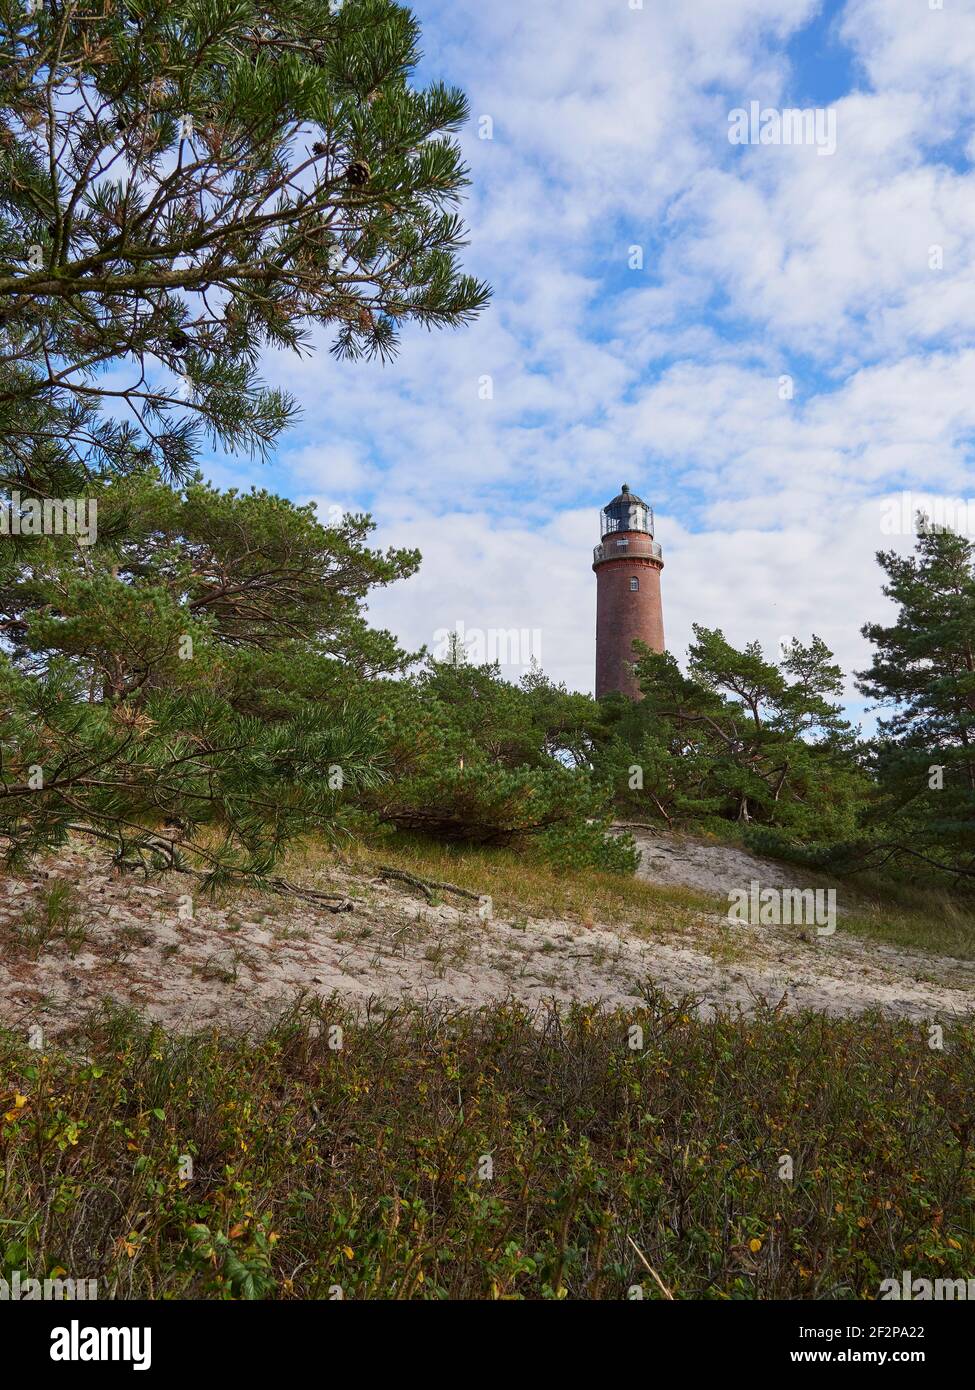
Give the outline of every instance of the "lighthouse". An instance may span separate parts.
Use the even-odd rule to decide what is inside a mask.
[[[600,543],[595,547],[593,566],[597,581],[596,658],[595,697],[618,691],[636,700],[642,696],[631,666],[636,658],[632,643],[638,639],[657,652],[665,651],[660,579],[663,563],[661,546],[654,538],[654,510],[623,484],[620,492],[600,513]]]

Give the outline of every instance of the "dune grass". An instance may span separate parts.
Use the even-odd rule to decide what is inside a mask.
[[[842,922],[843,930],[898,947],[963,960],[975,960],[975,904],[970,897],[951,892],[941,884],[912,884],[873,877],[861,876],[852,880],[851,907]]]
[[[726,911],[728,901],[688,887],[653,885],[635,877],[590,870],[566,870],[511,850],[441,845],[419,836],[396,834],[377,842],[359,841],[343,855],[349,868],[372,873],[385,863],[427,879],[449,882],[477,893],[490,895],[496,909],[513,916],[528,915],[613,925],[624,923],[638,930],[676,929],[697,921],[702,912]]]

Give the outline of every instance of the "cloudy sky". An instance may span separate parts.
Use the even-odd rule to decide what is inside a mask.
[[[211,472],[220,483],[267,485],[298,499],[373,513],[379,542],[416,545],[425,556],[419,575],[377,597],[371,613],[409,645],[432,644],[442,628],[538,630],[542,666],[573,689],[593,688],[596,512],[626,482],[654,505],[664,556],[664,615],[669,649],[683,654],[695,620],[774,653],[782,636],[822,635],[848,672],[865,661],[860,624],[886,614],[875,551],[912,546],[911,537],[885,534],[884,501],[905,492],[972,496],[975,407],[975,0],[598,0],[415,0],[424,38],[423,80],[442,76],[468,92],[473,118],[462,139],[474,183],[464,211],[472,234],[465,267],[492,282],[496,299],[475,327],[448,333],[407,332],[396,363],[339,365],[324,350],[308,360],[268,360],[265,376],[296,393],[305,411],[270,468],[221,461]],[[835,131],[835,153],[814,145],[732,144],[729,115],[759,109],[821,108]]]

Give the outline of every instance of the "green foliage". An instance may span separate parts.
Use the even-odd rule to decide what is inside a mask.
[[[0,660],[0,717],[4,730],[0,783],[0,836],[6,841],[8,863],[17,864],[46,847],[63,843],[72,830],[112,843],[120,863],[147,868],[173,867],[197,874],[208,888],[242,875],[265,875],[285,845],[311,830],[326,834],[340,823],[342,800],[375,784],[383,775],[376,761],[374,729],[356,711],[344,711],[314,726],[306,720],[263,721],[237,712],[216,690],[164,689],[150,691],[138,705],[85,702],[73,675],[58,661],[44,677],[32,680],[17,674],[6,659]]]
[[[854,734],[829,698],[842,692],[842,676],[824,643],[815,636],[807,647],[795,640],[778,664],[767,661],[756,642],[739,652],[719,632],[695,625],[686,677],[671,654],[642,649],[636,666],[644,698],[636,704],[615,697],[604,704],[608,740],[597,756],[597,769],[613,786],[619,803],[628,810],[660,816],[670,823],[714,817],[779,826],[799,840],[844,835],[851,830],[867,785],[856,764]]]
[[[382,821],[449,841],[529,847],[548,860],[577,868],[584,865],[620,872],[633,872],[637,860],[629,843],[606,839],[611,807],[608,796],[595,785],[586,768],[573,764],[591,738],[586,726],[596,710],[592,702],[552,685],[534,670],[518,686],[503,680],[497,665],[467,665],[456,650],[445,661],[430,660],[418,675],[398,689],[388,686],[382,722],[392,776],[367,802]]]
[[[31,1051],[20,1037],[0,1033],[0,1157],[6,1178],[0,1203],[0,1273],[42,1277],[84,1249],[86,1275],[99,1279],[99,1297],[295,1298],[400,1299],[626,1299],[637,1285],[646,1298],[663,1297],[644,1260],[676,1299],[875,1299],[888,1277],[969,1278],[975,1253],[972,1076],[975,1034],[962,1020],[947,1025],[944,1051],[928,1047],[926,1027],[878,1016],[857,1020],[772,1012],[702,1021],[692,1005],[649,994],[643,1007],[615,1014],[588,1008],[537,1013],[502,1007],[449,1014],[407,1009],[364,1023],[334,1001],[305,1006],[261,1039],[145,1033],[123,1017],[93,1020],[70,1050]],[[343,1048],[329,1048],[329,1027],[344,1028]],[[782,1155],[792,1159],[792,1179],[782,1176]]]
[[[27,672],[43,672],[58,655],[66,657],[95,700],[139,702],[153,688],[219,683],[237,706],[256,712],[266,688],[277,689],[290,668],[284,688],[297,689],[303,681],[302,655],[322,670],[343,668],[356,677],[403,668],[408,660],[387,633],[370,630],[360,610],[369,591],[415,572],[420,558],[414,550],[371,551],[364,544],[374,525],[367,516],[347,515],[331,526],[321,524],[312,506],[302,507],[263,491],[223,493],[196,478],[177,491],[153,475],[144,475],[101,484],[92,491],[99,510],[97,543],[79,548],[67,537],[11,538],[0,552],[0,605],[14,661]]]
[[[151,463],[178,481],[187,479],[203,441],[266,455],[296,409],[288,393],[266,388],[255,370],[262,348],[308,352],[317,326],[331,328],[339,357],[392,356],[403,322],[438,327],[466,323],[485,306],[490,292],[457,266],[465,231],[454,209],[468,181],[454,135],[469,113],[462,93],[439,82],[419,91],[409,84],[419,56],[419,28],[409,9],[390,0],[274,0],[270,3],[148,0],[85,10],[74,5],[26,7],[2,0],[0,34],[0,482],[44,495],[69,496],[94,476],[141,470]],[[111,420],[99,413],[103,397],[114,405]]]
[[[62,840],[73,827],[110,840],[122,862],[204,864],[208,882],[239,872],[265,873],[282,846],[305,829],[334,830],[344,805],[382,780],[382,754],[361,685],[410,664],[389,634],[369,628],[361,612],[366,593],[416,568],[414,552],[367,550],[368,517],[349,517],[325,528],[311,512],[263,492],[219,494],[192,473],[204,442],[266,456],[296,410],[290,397],[261,383],[256,366],[266,347],[306,352],[324,325],[339,357],[392,356],[403,323],[437,327],[467,323],[486,304],[489,291],[458,268],[464,232],[455,209],[468,180],[454,135],[468,115],[463,94],[441,83],[413,88],[420,33],[410,10],[389,0],[276,0],[270,4],[143,0],[84,11],[73,5],[26,6],[2,0],[0,34],[0,483],[28,499],[82,497],[98,506],[98,543],[86,547],[67,537],[7,536],[0,552],[0,842],[11,860]]]
[[[369,517],[349,516],[324,527],[314,512],[262,491],[223,493],[195,478],[180,490],[144,473],[94,484],[98,539],[83,547],[67,536],[12,538],[0,554],[0,610],[9,651],[0,660],[0,707],[6,716],[0,766],[0,833],[12,858],[63,840],[73,827],[111,839],[122,861],[188,866],[199,856],[212,883],[230,874],[267,872],[282,847],[308,829],[331,833],[355,808],[447,840],[527,846],[553,862],[633,872],[633,847],[605,836],[610,802],[579,764],[592,747],[593,702],[554,686],[535,670],[518,687],[502,680],[497,669],[436,661],[409,677],[414,658],[366,622],[362,609],[369,591],[415,572],[416,551],[368,549]]]
[[[839,874],[861,868],[861,856],[867,840],[863,837],[834,841],[797,841],[794,836],[772,826],[753,824],[745,828],[743,838],[744,846],[757,855],[770,857],[835,874]]]
[[[872,748],[872,763],[881,793],[869,821],[873,842],[868,848],[871,863],[899,862],[915,871],[926,866],[975,880],[975,545],[950,531],[922,527],[915,556],[902,557],[890,551],[877,556],[888,580],[883,592],[899,606],[893,624],[869,624],[862,630],[876,647],[870,668],[860,675],[860,689],[869,697],[896,709],[882,722]]]
[[[284,845],[309,829],[327,833],[340,823],[343,806],[382,780],[383,764],[375,722],[349,694],[375,668],[399,670],[409,659],[386,633],[369,630],[360,608],[368,590],[412,571],[419,558],[411,551],[372,552],[363,543],[372,525],[367,517],[350,517],[324,528],[313,512],[262,492],[224,494],[195,480],[181,493],[146,475],[98,486],[99,530],[96,544],[80,549],[67,537],[33,538],[0,553],[0,600],[10,652],[0,655],[0,834],[14,859],[63,840],[73,827],[112,841],[121,860],[188,865],[202,858],[209,883],[229,874],[266,872]]]
[[[617,874],[634,874],[639,862],[639,853],[630,833],[608,834],[608,819],[605,814],[599,818],[589,818],[581,812],[574,818],[566,818],[541,833],[537,841],[538,852],[545,861],[568,871],[581,871],[591,869]]]

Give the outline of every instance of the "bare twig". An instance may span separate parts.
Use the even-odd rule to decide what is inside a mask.
[[[393,879],[404,882],[423,891],[428,901],[432,901],[434,891],[443,891],[450,892],[468,899],[479,901],[482,895],[449,883],[420,878],[405,871],[389,866],[380,866],[377,878],[382,879]]]
[[[627,1235],[627,1239],[644,1265],[658,1285],[667,1300],[674,1301],[673,1295],[666,1287],[656,1272],[652,1267],[631,1237]]]

